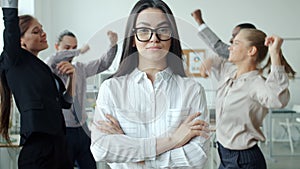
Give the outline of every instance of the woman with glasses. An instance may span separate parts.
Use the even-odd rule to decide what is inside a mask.
[[[29,15],[22,15],[18,17],[18,0],[2,0],[0,2],[2,9],[5,29],[4,32],[4,46],[0,58],[1,83],[0,92],[1,92],[0,133],[9,141],[9,124],[12,93],[21,117],[21,126],[20,131],[22,148],[19,155],[18,164],[18,169],[73,169],[67,154],[65,132],[65,123],[61,108],[70,108],[72,101],[72,86],[71,82],[67,90],[61,80],[51,72],[50,68],[41,60],[37,57],[39,52],[47,48],[48,46],[46,38],[46,34],[37,19]],[[58,66],[63,67],[71,79],[72,82],[74,70],[69,64]]]
[[[132,10],[127,23],[121,61],[118,71],[101,85],[96,105],[94,119],[91,131],[92,133],[92,139],[91,150],[96,161],[108,161],[111,168],[133,169],[134,168],[203,168],[207,159],[207,154],[209,149],[208,128],[208,115],[205,95],[203,87],[195,81],[186,77],[183,67],[182,52],[175,20],[169,7],[162,0],[139,0]]]

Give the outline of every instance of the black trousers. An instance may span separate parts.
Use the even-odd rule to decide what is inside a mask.
[[[26,141],[21,150],[18,161],[18,168],[21,169],[73,169],[73,167],[68,156],[67,151],[66,139],[65,135],[51,135],[44,133],[32,133]]]
[[[96,163],[90,149],[91,141],[90,136],[90,132],[85,124],[83,127],[67,127],[66,131],[68,148],[68,153],[72,163],[73,165],[76,160],[76,163],[79,167],[81,169],[96,169]]]
[[[218,142],[218,150],[220,158],[220,164],[219,169],[266,169],[266,162],[264,157],[259,147],[256,145],[248,149],[244,150],[231,150],[224,147]]]

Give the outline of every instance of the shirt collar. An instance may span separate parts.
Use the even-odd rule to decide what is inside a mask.
[[[135,70],[130,74],[131,78],[133,78],[136,83],[138,83],[142,80],[146,79],[147,77],[146,73],[141,71],[137,68],[135,68]],[[156,79],[169,80],[173,74],[173,72],[168,66],[167,68],[161,71],[156,74]]]
[[[245,80],[254,76],[258,75],[259,73],[259,71],[258,70],[255,70],[248,72],[241,75],[237,80]]]
[[[257,75],[259,74],[259,71],[258,70],[254,70],[249,72],[248,72],[241,75],[236,79],[235,78],[237,72],[236,71],[231,74],[231,75],[226,78],[226,80],[230,79],[235,80],[247,80],[247,79]]]

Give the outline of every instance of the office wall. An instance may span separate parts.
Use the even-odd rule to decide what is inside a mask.
[[[250,1],[230,0],[223,1],[217,0],[166,0],[165,2],[169,4],[173,11],[178,23],[179,31],[182,42],[183,48],[188,49],[207,49],[207,46],[200,41],[196,36],[196,25],[190,14],[195,8],[201,8],[203,12],[203,16],[207,24],[225,41],[229,40],[232,28],[237,24],[241,22],[252,22],[259,28],[270,34],[278,34],[286,39],[283,45],[285,55],[287,59],[296,70],[300,73],[300,59],[298,55],[300,52],[300,22],[297,22],[300,15],[300,11],[296,9],[300,4],[299,0],[289,0],[285,1],[279,0],[267,0],[263,1],[255,0]],[[110,29],[119,33],[120,45],[118,56],[120,56],[122,41],[126,19],[133,5],[137,1],[131,0],[112,0],[108,1],[100,0],[89,0],[85,1],[79,0],[23,0],[19,2],[20,14],[30,13],[34,15],[39,19],[48,35],[49,49],[40,53],[40,57],[44,58],[50,55],[54,52],[54,45],[57,34],[64,29],[69,29],[77,34],[79,41],[79,46],[88,42],[91,46],[91,51],[77,60],[86,61],[96,58],[108,48],[108,41],[106,37],[106,31]],[[291,99],[289,106],[299,102],[300,98],[300,88],[298,87],[300,82],[300,76],[297,74],[297,78],[290,83]],[[210,104],[213,104],[214,88],[215,81],[199,79],[206,89],[209,97]],[[110,69],[112,72],[118,65],[118,58],[117,58]],[[2,46],[2,36],[0,36],[0,46]],[[0,29],[3,29],[3,24],[1,24]]]
[[[251,22],[268,33],[273,33],[278,34],[284,37],[300,37],[300,22],[297,22],[300,15],[299,7],[300,1],[296,0],[266,0],[262,1],[258,0],[245,1],[237,0],[228,0],[224,1],[218,0],[164,0],[173,9],[174,15],[195,27],[195,24],[190,14],[195,8],[202,8],[205,22],[215,30],[220,37],[226,41],[230,38],[231,30],[237,23],[244,22]],[[81,43],[85,43],[98,31],[105,28],[114,22],[124,18],[128,15],[132,7],[137,0],[85,0],[35,0],[35,14],[42,22],[49,35],[49,42],[53,44],[56,35],[62,30],[67,28],[77,33]],[[189,33],[181,29],[181,37],[190,37],[189,42],[192,46],[199,47],[199,40]],[[124,32],[124,27],[120,28],[110,28]],[[51,53],[51,49],[47,51]]]
[[[224,1],[218,0],[164,0],[171,8],[176,17],[183,48],[188,49],[207,49],[207,46],[199,39],[195,36],[197,31],[195,22],[189,13],[198,8],[202,9],[204,20],[223,40],[227,42],[231,36],[231,31],[234,26],[242,22],[249,22],[253,23],[259,28],[270,34],[277,34],[285,38],[300,38],[300,22],[298,22],[300,15],[298,8],[300,5],[300,1],[296,0],[263,0],[253,0],[249,1],[239,0],[228,0]],[[119,46],[118,58],[120,54],[126,19],[129,14],[132,7],[137,0],[43,0],[35,0],[35,14],[40,20],[48,34],[49,49],[41,53],[41,57],[44,58],[54,52],[53,46],[58,33],[65,29],[68,29],[75,32],[79,40],[79,46],[88,43],[91,45],[91,50],[86,54],[76,59],[83,61],[88,61],[99,56],[99,54],[105,52],[109,43],[106,36],[106,31],[111,30],[116,31],[119,35]],[[287,40],[284,49],[287,59],[298,72],[300,72],[300,67],[296,66],[300,64],[300,59],[298,55],[300,52],[299,40]],[[300,101],[299,90],[299,78],[291,82],[291,93],[292,97],[290,105]],[[207,90],[212,88],[213,81],[207,80],[203,82]],[[116,59],[110,69],[113,71],[118,65],[118,59]],[[212,52],[208,50],[208,53]]]
[[[297,72],[300,72],[300,59],[298,55],[300,52],[299,40],[291,40],[291,38],[300,38],[300,21],[299,23],[300,12],[299,8],[300,4],[300,0],[250,0],[252,1],[238,0],[164,0],[171,8],[177,20],[181,39],[184,48],[191,49],[207,49],[207,46],[200,41],[196,36],[196,25],[190,13],[197,8],[201,8],[203,12],[203,16],[206,22],[223,40],[227,42],[231,35],[232,28],[239,23],[244,22],[249,22],[253,23],[259,28],[270,34],[277,34],[285,38],[290,38],[284,44],[284,50],[288,61],[291,61],[292,66],[296,68]],[[90,52],[77,59],[81,61],[87,61],[93,58],[99,57],[99,53],[103,53],[108,48],[108,41],[106,37],[106,31],[110,29],[119,33],[120,44],[118,56],[119,56],[122,43],[122,39],[125,28],[125,20],[134,4],[138,0],[35,0],[35,16],[40,20],[48,34],[49,48],[40,54],[43,59],[54,51],[53,46],[58,33],[65,29],[75,32],[79,40],[79,46],[85,43],[91,43],[92,47]],[[291,82],[292,97],[291,104],[300,100],[298,85],[299,78]],[[110,69],[112,70],[117,68],[118,58]],[[207,84],[211,84],[210,80]]]

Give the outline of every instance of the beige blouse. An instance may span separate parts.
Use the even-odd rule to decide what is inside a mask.
[[[288,88],[289,84],[289,80],[287,74],[285,73],[284,66],[271,66],[271,72],[266,79],[262,76],[261,76],[257,70],[248,72],[235,79],[237,67],[231,63],[219,57],[214,57],[212,72],[218,80],[216,103],[216,132],[217,140],[225,147],[229,149],[238,150],[248,149],[255,145],[259,141],[264,141],[265,139],[264,135],[260,128],[269,108],[281,108],[287,105],[290,97]]]

